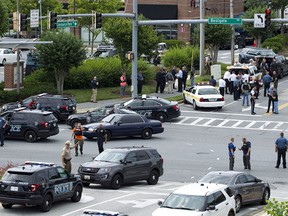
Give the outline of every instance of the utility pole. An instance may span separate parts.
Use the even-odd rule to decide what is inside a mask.
[[[40,26],[41,24],[40,31],[40,35],[42,36],[43,29],[42,24],[42,0],[39,0],[40,8]]]
[[[138,47],[137,49],[138,43],[138,0],[133,0],[133,11],[134,17],[132,23],[132,53],[134,54],[134,58],[132,61],[132,84],[131,86],[132,98],[134,98],[138,97],[137,86],[137,71],[138,67],[137,63],[138,57]]]
[[[19,95],[20,91],[20,54],[19,49],[18,47],[16,52],[17,56],[17,92]],[[17,28],[16,35],[17,33],[17,38],[19,38],[20,25],[19,10],[19,0],[17,0],[17,20],[16,18],[17,22]]]
[[[235,54],[234,50],[235,46],[235,26],[233,25],[231,25],[232,34],[231,35],[231,65],[234,65],[235,59]],[[233,18],[234,16],[234,10],[233,12],[234,7],[233,0],[230,0],[230,18]]]
[[[76,0],[74,0],[74,14],[76,14]],[[73,28],[74,36],[76,35],[76,28]],[[73,19],[75,20],[75,16]],[[89,34],[90,36],[90,31]]]
[[[204,67],[204,49],[205,37],[204,32],[205,28],[204,23],[200,23],[200,57],[199,61],[200,59],[199,66],[199,75],[201,76],[203,75]],[[203,20],[204,16],[204,0],[200,0],[200,20]]]

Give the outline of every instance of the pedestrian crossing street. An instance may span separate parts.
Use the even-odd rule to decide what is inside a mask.
[[[218,118],[202,117],[180,116],[180,121],[172,123],[170,124],[181,125],[194,126],[203,127],[224,128],[229,128],[253,130],[260,130],[267,131],[265,130],[274,131],[287,131],[288,129],[288,122],[282,121],[269,121],[261,120],[263,121],[248,119],[244,120],[228,118]]]

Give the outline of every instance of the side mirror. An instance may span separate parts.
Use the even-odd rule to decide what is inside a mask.
[[[215,210],[216,209],[215,205],[210,205],[205,209],[208,210]]]
[[[122,124],[122,121],[118,121],[117,124],[118,126]]]
[[[162,206],[163,203],[164,202],[159,200],[157,204],[160,206]]]

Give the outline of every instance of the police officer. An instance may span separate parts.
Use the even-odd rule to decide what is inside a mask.
[[[96,130],[93,131],[96,133],[97,138],[97,142],[98,146],[99,154],[104,151],[103,144],[104,140],[106,145],[107,141],[107,133],[105,129],[104,129],[102,124],[99,124],[99,125]]]
[[[7,124],[7,121],[2,117],[0,117],[0,136],[1,142],[0,146],[2,147],[4,146],[4,142],[5,128]]]
[[[240,152],[242,149],[243,153],[243,159],[244,169],[248,169],[251,170],[250,158],[251,150],[251,142],[247,141],[246,138],[243,138],[242,140],[243,144],[241,148],[239,148]]]
[[[65,142],[65,146],[62,151],[61,158],[62,164],[64,168],[67,172],[71,173],[72,168],[71,161],[72,157],[71,159],[71,149],[76,148],[78,146],[78,142],[73,146],[71,146],[71,142],[69,140]]]
[[[275,153],[276,151],[278,156],[277,159],[277,163],[275,168],[279,168],[280,162],[281,162],[281,158],[282,156],[283,164],[283,168],[286,168],[286,153],[288,145],[288,141],[287,140],[284,136],[284,132],[281,132],[280,135],[280,137],[276,140],[275,145]]]
[[[232,139],[229,141],[232,141],[228,144],[228,148],[229,162],[229,170],[233,170],[234,166],[235,157],[234,154],[236,148],[235,147],[234,142],[234,138],[230,138]]]

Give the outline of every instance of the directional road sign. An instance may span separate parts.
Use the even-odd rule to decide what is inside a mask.
[[[265,14],[254,14],[254,28],[264,28],[265,26]]]
[[[57,24],[57,28],[64,28],[73,27],[77,27],[78,25],[78,21],[76,20],[72,20],[70,21],[59,21],[55,24]]]
[[[208,18],[208,24],[239,24],[237,25],[242,24],[242,19],[240,18]]]

